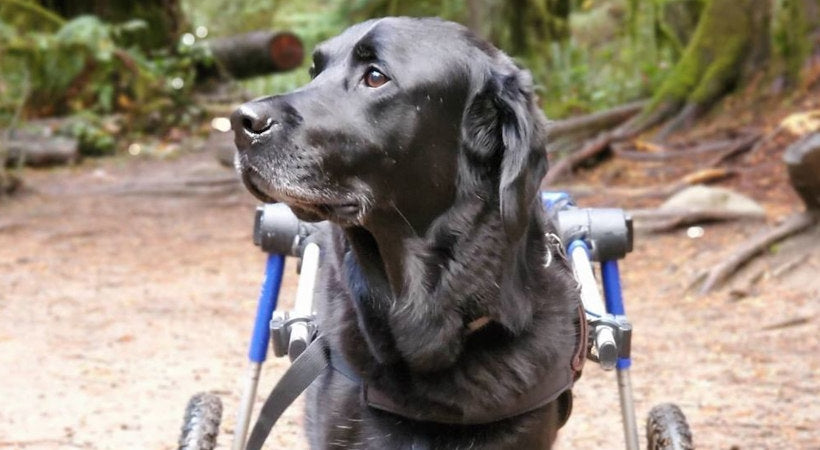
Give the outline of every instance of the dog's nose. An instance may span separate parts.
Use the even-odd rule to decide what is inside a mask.
[[[269,107],[263,103],[257,102],[250,102],[242,105],[232,114],[231,118],[232,128],[236,134],[245,133],[249,135],[257,135],[262,134],[272,128],[277,123],[271,116]]]

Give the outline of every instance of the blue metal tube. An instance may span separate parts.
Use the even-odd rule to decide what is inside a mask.
[[[265,273],[265,277],[259,299],[253,332],[250,343],[249,356],[250,361],[256,363],[261,363],[265,361],[268,349],[270,337],[270,321],[276,306],[283,274],[285,262],[285,256],[280,254],[269,254],[266,265]]]
[[[606,309],[608,313],[618,316],[625,316],[625,309],[623,299],[621,283],[617,260],[609,260],[601,263],[601,273]],[[619,358],[615,368],[619,370],[628,369],[631,365],[631,358]]]
[[[623,301],[619,270],[617,260],[609,260],[601,263],[601,271],[602,281],[607,312],[616,315],[625,315],[625,310]]]

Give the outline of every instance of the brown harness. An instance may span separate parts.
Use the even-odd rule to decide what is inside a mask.
[[[578,338],[571,358],[565,366],[556,368],[551,377],[542,380],[530,390],[521,394],[502,407],[490,410],[477,407],[470,408],[468,404],[460,410],[449,406],[422,404],[389,394],[376,386],[360,379],[349,367],[343,357],[335,352],[330,352],[330,366],[352,381],[360,383],[363,398],[367,405],[373,408],[413,420],[446,424],[470,425],[487,424],[518,416],[538,409],[557,399],[562,394],[569,391],[581,374],[587,351],[587,324],[584,310],[580,305],[578,309],[579,317]],[[571,395],[568,400],[571,406]]]
[[[336,352],[330,350],[322,336],[316,336],[312,343],[298,356],[273,389],[263,405],[247,443],[247,450],[260,450],[273,426],[288,406],[318,377],[329,369],[338,372],[353,382],[361,385],[363,399],[368,406],[414,420],[447,424],[472,425],[491,423],[518,416],[535,410],[555,401],[559,401],[560,427],[567,421],[572,408],[572,397],[570,389],[581,374],[588,345],[586,317],[583,308],[579,306],[579,330],[577,343],[570,360],[564,365],[556,368],[552,376],[542,380],[533,389],[514,398],[506,406],[489,411],[475,407],[457,410],[448,405],[423,405],[396,398],[365,382],[352,371],[343,357]]]

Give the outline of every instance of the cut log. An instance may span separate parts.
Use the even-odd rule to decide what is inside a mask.
[[[10,166],[23,164],[36,167],[76,163],[80,158],[78,140],[61,136],[17,136],[9,139],[3,143],[7,151],[5,165]]]
[[[820,132],[815,132],[792,144],[785,150],[783,158],[786,163],[792,187],[796,190],[809,210],[820,211]]]
[[[203,67],[199,68],[199,78],[205,78],[227,74],[236,79],[241,79],[273,73],[291,70],[301,65],[304,54],[303,44],[295,34],[285,31],[255,31],[230,37],[215,38],[203,41],[202,45],[206,46],[211,51],[218,69]]]

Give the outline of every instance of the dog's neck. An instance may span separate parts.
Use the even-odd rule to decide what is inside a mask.
[[[400,218],[383,218],[367,228],[347,228],[345,232],[360,273],[366,283],[365,292],[353,294],[361,299],[357,303],[364,334],[381,333],[396,345],[398,355],[370,347],[376,358],[382,362],[399,356],[413,368],[422,371],[439,369],[453,363],[460,353],[465,336],[471,332],[470,324],[483,316],[499,322],[512,332],[522,329],[531,319],[531,311],[512,299],[524,291],[530,275],[526,267],[524,253],[530,251],[526,241],[540,234],[527,231],[517,241],[509,242],[505,235],[498,210],[490,204],[477,199],[459,202],[431,223],[422,236],[409,227],[399,225]],[[540,221],[533,219],[529,227],[538,228]]]

